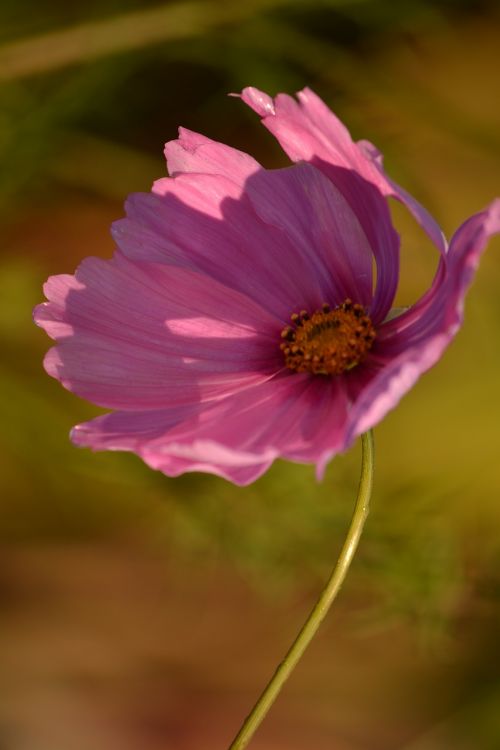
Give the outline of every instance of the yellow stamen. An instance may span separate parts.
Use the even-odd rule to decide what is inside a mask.
[[[369,317],[362,306],[347,299],[344,303],[332,309],[325,303],[322,308],[311,314],[304,310],[291,316],[293,326],[288,326],[280,333],[283,341],[280,347],[283,352],[286,366],[296,372],[307,372],[324,375],[337,375],[356,366],[362,361],[374,342],[376,335],[375,329]]]

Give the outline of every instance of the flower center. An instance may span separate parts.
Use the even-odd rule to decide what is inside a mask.
[[[280,346],[284,356],[286,366],[296,372],[309,372],[314,374],[337,375],[358,365],[363,359],[371,347],[376,336],[375,328],[362,306],[347,299],[344,303],[332,309],[326,304],[310,315],[306,310],[290,315],[293,325],[285,327],[280,335],[283,340]]]

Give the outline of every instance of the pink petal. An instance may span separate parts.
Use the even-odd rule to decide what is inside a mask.
[[[77,445],[90,447],[94,450],[108,450],[131,451],[137,452],[148,442],[159,438],[169,430],[199,411],[200,404],[181,405],[176,404],[167,409],[153,409],[142,411],[117,411],[102,415],[88,422],[76,426],[72,429],[71,436],[72,441]]]
[[[309,164],[303,163],[293,168],[258,172],[247,181],[246,190],[260,218],[267,224],[284,231],[301,254],[308,260],[308,273],[319,281],[323,300],[334,305],[340,304],[348,297],[368,307],[372,303],[372,250],[356,216],[343,196],[323,174]],[[302,301],[297,300],[297,307],[302,307]]]
[[[330,263],[337,248],[332,244],[328,259],[318,256],[314,246],[315,207],[310,200],[301,207],[300,219],[304,227],[298,242],[292,214],[305,190],[304,181],[292,176],[297,167],[291,167],[288,172],[259,172],[249,178],[243,189],[225,177],[214,175],[186,174],[156,182],[154,194],[139,194],[131,197],[127,203],[128,218],[114,224],[114,237],[122,251],[132,259],[167,263],[195,268],[214,279],[245,294],[285,323],[297,308],[315,309],[334,293],[336,268]],[[270,196],[290,185],[288,192],[295,191],[294,207],[283,205],[284,212],[281,221],[275,221],[276,210],[266,213],[251,187],[261,179]],[[367,260],[359,272],[359,262],[347,260],[344,255],[339,257],[338,266],[353,263],[349,272],[358,276],[369,273]],[[353,227],[354,252],[368,255],[367,242],[363,242],[359,228]],[[342,226],[345,237],[348,219],[332,217],[328,225],[333,227],[333,221]],[[318,186],[318,211],[325,213],[325,198]],[[312,168],[307,168],[310,182],[315,184],[323,178],[314,175]],[[336,200],[334,190],[326,185],[332,200]],[[318,227],[323,217],[318,216]],[[309,239],[304,236],[308,229]]]
[[[104,407],[131,409],[161,408],[176,403],[192,403],[220,397],[253,383],[267,379],[283,365],[278,345],[281,323],[243,295],[191,270],[178,267],[132,262],[117,254],[111,262],[90,258],[83,262],[74,276],[52,277],[46,284],[45,291],[49,301],[35,309],[35,321],[59,343],[46,357],[45,365],[48,372],[77,394]]]
[[[348,130],[319,97],[307,87],[298,94],[298,102],[288,95],[280,94],[273,101],[265,94],[254,89],[243,89],[241,99],[263,118],[263,123],[276,137],[292,161],[310,161],[330,175],[329,165],[355,171],[360,177],[376,186],[383,196],[392,196],[404,203],[441,252],[445,252],[446,246],[444,236],[439,226],[428,212],[412,197],[386,175],[383,169],[381,153],[368,141],[353,142]],[[261,105],[261,101],[267,101],[266,107]]]
[[[485,211],[471,217],[457,231],[451,241],[448,253],[442,261],[432,289],[412,308],[402,315],[387,322],[380,327],[375,345],[363,366],[353,370],[348,381],[350,396],[355,402],[350,415],[348,441],[367,430],[382,419],[389,410],[395,407],[401,398],[414,384],[420,375],[435,364],[458,331],[462,323],[465,295],[472,281],[482,253],[490,237],[500,232],[500,199],[496,199]]]
[[[308,160],[324,173],[343,196],[355,214],[371,246],[377,262],[377,286],[371,312],[374,321],[378,322],[384,319],[390,308],[395,295],[399,276],[399,240],[393,228],[387,202],[381,193],[378,184],[375,188],[373,180],[367,180],[365,165],[367,160],[358,150],[351,140],[347,130],[318,98],[312,95],[317,105],[317,120],[310,121],[308,111],[290,97],[280,94],[276,99],[276,114],[265,118],[264,123],[275,133],[292,160]],[[332,129],[331,118],[338,137],[333,146],[331,134],[327,139],[321,128]],[[333,158],[331,153],[334,146],[338,147]],[[284,131],[290,138],[281,139]],[[370,167],[370,175],[375,168]]]
[[[273,99],[267,94],[253,87],[246,87],[241,93],[241,97],[243,101],[262,117],[275,114],[275,109]],[[233,94],[233,96],[238,96],[237,94]]]
[[[210,404],[194,413],[183,415],[178,410],[174,413],[106,415],[76,428],[72,437],[77,443],[99,449],[107,448],[137,451],[149,465],[171,476],[190,471],[206,471],[217,474],[239,484],[246,484],[261,475],[274,459],[280,456],[302,462],[317,462],[325,454],[342,450],[347,404],[340,380],[319,379],[285,373],[270,381],[248,389],[217,403]]]
[[[240,185],[252,174],[262,168],[258,162],[247,154],[224,144],[212,140],[202,135],[179,127],[179,139],[168,142],[165,146],[165,152],[168,170],[171,176],[183,173],[193,173],[219,175],[224,176]]]
[[[385,172],[383,165],[383,157],[380,151],[372,144],[364,139],[355,144],[364,153],[367,158],[372,160],[373,164],[379,173],[378,179],[373,179],[383,194],[393,197],[400,201],[410,212],[414,218],[420,225],[437,248],[441,253],[445,253],[447,249],[447,245],[446,238],[440,226],[428,211],[409,193],[401,186],[389,177]]]

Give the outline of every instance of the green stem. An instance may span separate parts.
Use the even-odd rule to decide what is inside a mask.
[[[352,519],[346,539],[336,564],[322,593],[288,652],[259,698],[251,712],[245,720],[240,730],[228,750],[242,750],[246,747],[277,697],[281,689],[307,648],[337,595],[342,585],[355,553],[369,510],[369,504],[373,483],[374,449],[373,433],[370,431],[362,435],[362,466],[357,498]]]

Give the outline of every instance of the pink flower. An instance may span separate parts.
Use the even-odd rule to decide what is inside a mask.
[[[244,485],[258,478],[277,457],[316,465],[320,476],[327,462],[385,416],[423,373],[437,361],[461,325],[464,297],[488,238],[500,230],[500,199],[466,221],[455,233],[448,249],[441,231],[430,215],[383,172],[381,154],[368,142],[353,142],[345,127],[311,90],[300,91],[297,101],[283,94],[274,99],[250,87],[241,93],[297,165],[268,172],[246,154],[186,130],[165,147],[170,178],[157,180],[150,194],[133,194],[126,203],[127,217],[113,225],[118,250],[110,261],[87,257],[73,275],[52,276],[44,287],[48,301],[35,309],[35,321],[58,343],[45,357],[45,370],[77,395],[113,411],[72,429],[73,442],[90,448],[134,451],[150,466],[173,477],[187,471],[208,471]],[[403,201],[441,253],[435,279],[425,295],[401,315],[390,314],[398,282],[399,239],[391,223],[387,196]],[[376,263],[376,284],[373,290],[372,260]]]

